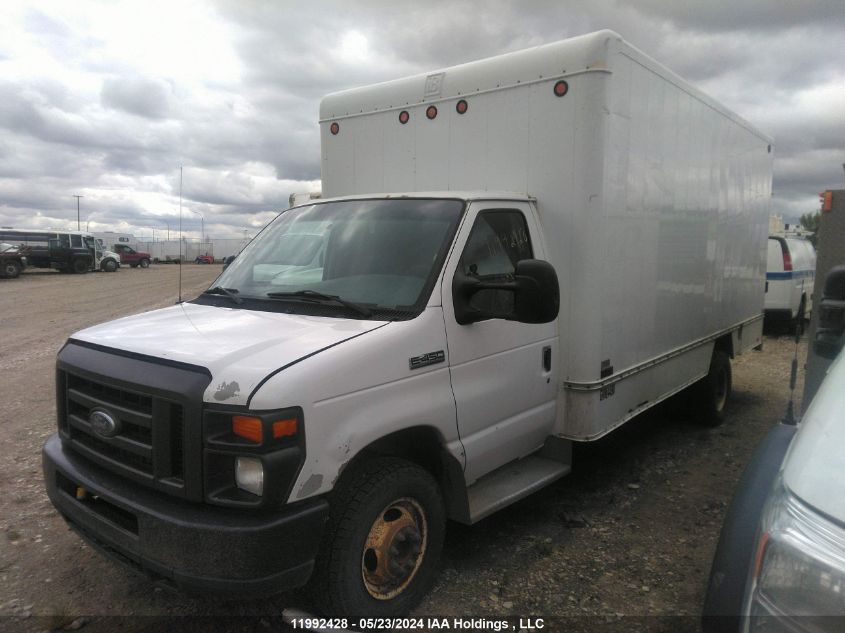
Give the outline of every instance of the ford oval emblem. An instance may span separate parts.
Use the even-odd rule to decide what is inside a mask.
[[[100,436],[108,438],[114,437],[119,432],[119,422],[107,411],[100,409],[93,409],[89,416],[89,422],[93,430]]]

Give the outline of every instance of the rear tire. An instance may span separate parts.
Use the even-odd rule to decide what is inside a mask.
[[[140,267],[145,269],[149,267],[150,263],[148,259],[141,259],[139,263]]]
[[[714,350],[707,376],[700,381],[696,387],[697,392],[696,403],[696,416],[699,422],[705,426],[715,427],[721,425],[725,419],[725,412],[731,391],[732,381],[730,360],[728,354],[720,350]]]
[[[445,513],[443,500],[437,483],[429,473],[416,464],[395,458],[378,458],[362,465],[336,488],[332,496],[330,516],[310,586],[315,603],[324,613],[333,617],[394,617],[407,614],[422,598],[433,583],[435,568],[442,549],[445,530]]]

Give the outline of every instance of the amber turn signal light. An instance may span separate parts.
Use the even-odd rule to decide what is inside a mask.
[[[262,419],[250,416],[233,416],[232,421],[232,430],[233,434],[256,443],[260,444],[263,438],[262,431]]]

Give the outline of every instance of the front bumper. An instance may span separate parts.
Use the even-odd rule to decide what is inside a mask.
[[[306,583],[312,571],[324,524],[328,516],[328,503],[322,498],[301,502],[276,512],[218,508],[173,498],[114,475],[65,448],[55,433],[47,440],[42,451],[44,475],[49,498],[71,527],[103,553],[150,576],[189,591],[224,593],[228,595],[265,595],[295,588]]]

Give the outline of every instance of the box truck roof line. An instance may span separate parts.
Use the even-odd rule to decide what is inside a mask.
[[[331,129],[333,135],[337,134],[340,129],[335,119],[346,119],[369,115],[376,112],[400,111],[399,123],[404,124],[408,122],[410,118],[408,108],[426,105],[426,117],[431,120],[435,119],[437,115],[436,104],[459,99],[455,106],[457,114],[466,114],[469,109],[469,101],[475,96],[479,96],[512,88],[518,88],[559,79],[555,84],[551,92],[554,96],[561,97],[565,96],[569,90],[569,83],[562,78],[570,78],[589,73],[611,73],[607,68],[596,68],[546,77],[539,77],[531,80],[517,81],[511,85],[499,85],[483,90],[477,89],[462,97],[460,92],[453,96],[433,98],[424,98],[418,101],[405,103],[394,106],[375,107],[371,110],[367,110],[359,112],[343,112],[322,118],[322,111],[320,123],[333,121]],[[430,108],[434,108],[433,116],[429,115]]]
[[[771,144],[772,138],[764,134],[747,121],[626,41],[614,31],[602,30],[585,35],[416,75],[332,93],[323,98],[320,105],[320,123],[395,110],[401,110],[458,99],[471,101],[473,97],[545,82],[599,73],[612,74],[616,71],[615,56],[625,57],[655,74]],[[574,88],[566,81],[566,88],[561,95],[556,87],[548,94],[562,96]]]

